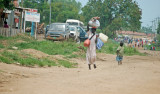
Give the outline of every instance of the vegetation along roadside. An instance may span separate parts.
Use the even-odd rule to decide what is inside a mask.
[[[62,66],[68,68],[72,68],[77,67],[77,63],[73,62],[71,62],[70,58],[85,58],[86,47],[83,47],[83,43],[79,44],[76,43],[72,41],[55,42],[47,40],[43,41],[38,41],[29,36],[24,34],[21,34],[13,37],[11,37],[9,38],[0,36],[0,47],[1,51],[0,56],[0,62],[3,62],[9,64],[19,64],[23,66],[33,67],[38,65],[39,67],[50,66],[48,67],[55,66]],[[118,43],[113,40],[109,40],[103,47],[101,50],[97,50],[98,53],[115,54],[118,46]],[[137,49],[126,47],[125,47],[124,51],[125,55],[144,55],[140,53],[136,50]],[[27,53],[22,50],[26,50],[24,49],[34,49],[35,51],[39,51],[43,53],[47,54],[47,56],[37,57],[32,54]],[[16,49],[12,47],[16,47],[18,49]],[[55,56],[58,55],[57,57]]]

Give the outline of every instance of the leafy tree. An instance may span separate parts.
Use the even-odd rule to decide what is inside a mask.
[[[2,8],[13,9],[14,7],[13,3],[10,2],[13,0],[0,0],[0,8]]]
[[[145,27],[143,26],[140,31],[140,32],[147,33],[154,33],[152,31],[152,27],[151,26]]]
[[[141,20],[141,12],[140,8],[139,8],[137,3],[133,0],[89,0],[89,1],[82,9],[82,13],[81,13],[85,18],[85,22],[88,22],[91,17],[96,16],[100,16],[101,18],[100,20],[101,24],[101,28],[107,32],[112,32],[112,34],[115,34],[115,31],[118,30],[126,30],[126,29],[134,31],[138,31],[140,29],[141,25],[140,18]]]
[[[64,22],[68,19],[76,19],[80,20],[80,19],[84,20],[84,17],[81,15],[79,15],[81,7],[81,3],[80,2],[76,2],[76,0],[52,0],[51,3],[51,13],[52,15],[51,20],[52,24],[54,22]],[[44,24],[49,24],[50,10],[50,4],[46,2],[48,1],[46,0],[24,0],[24,7],[29,8],[31,8],[38,9],[38,13],[39,11],[41,18],[40,16],[40,21],[46,23]]]

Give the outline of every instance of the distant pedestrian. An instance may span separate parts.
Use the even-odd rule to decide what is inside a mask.
[[[142,41],[141,45],[142,43],[142,49],[143,47],[143,39]]]
[[[118,65],[121,65],[122,63],[124,51],[123,42],[120,42],[120,45],[117,49],[117,55],[116,60],[118,61]]]
[[[137,43],[138,49],[140,45],[139,44],[139,40]]]
[[[4,23],[4,28],[9,28],[9,27],[6,21]]]
[[[136,41],[135,43],[135,48],[136,46]]]

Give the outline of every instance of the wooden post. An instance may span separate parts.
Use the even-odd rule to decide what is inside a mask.
[[[20,22],[20,34],[22,31],[22,12],[21,10]]]
[[[37,39],[37,22],[35,22],[36,26],[35,33],[35,39]]]
[[[25,18],[26,10],[24,13],[24,29],[23,33],[25,33],[25,27],[26,23]]]

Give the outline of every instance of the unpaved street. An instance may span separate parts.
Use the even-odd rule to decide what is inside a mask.
[[[124,56],[124,58],[123,65],[118,66],[117,62],[115,60],[115,55],[102,54],[98,54],[97,65],[97,69],[88,70],[88,66],[87,65],[83,59],[74,59],[74,61],[78,63],[78,68],[73,68],[69,69],[61,67],[41,68],[33,68],[23,67],[16,65],[10,65],[2,63],[0,63],[0,94],[160,94],[160,60],[159,56]]]

